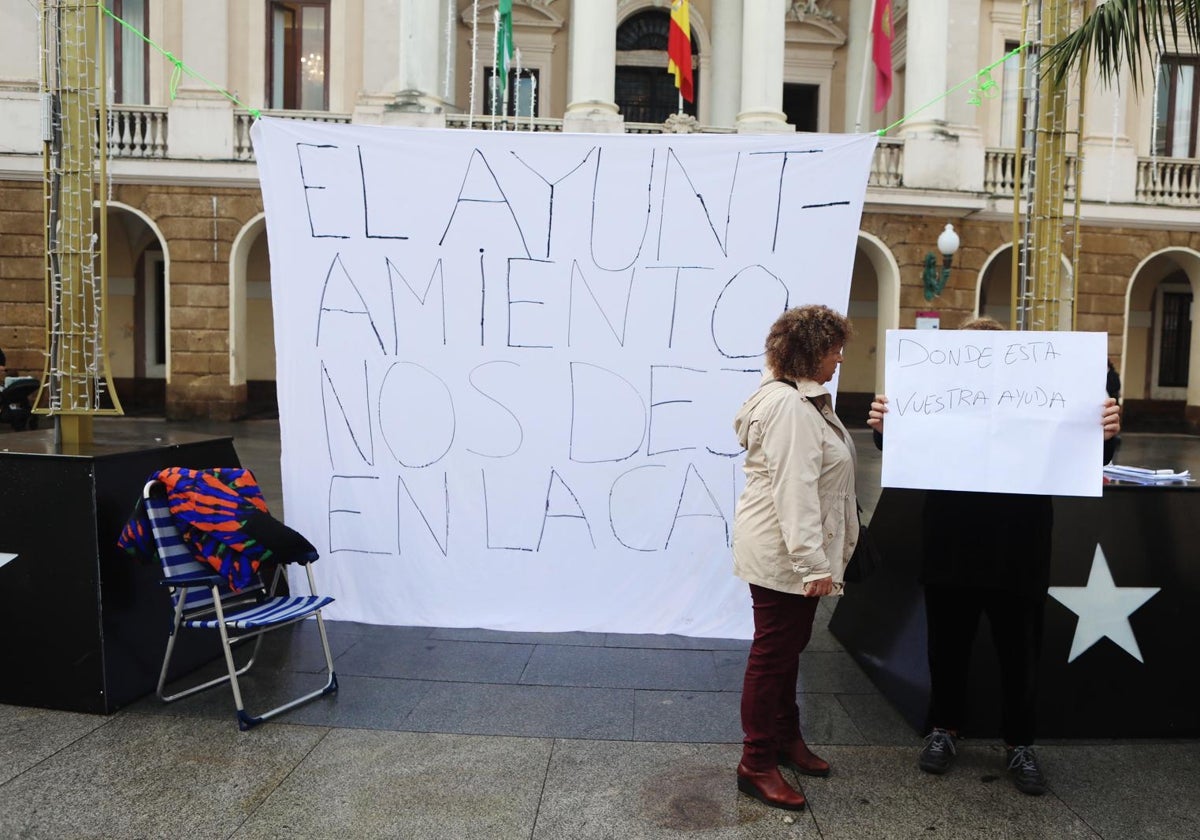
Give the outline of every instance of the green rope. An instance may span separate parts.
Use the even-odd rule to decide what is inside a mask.
[[[988,76],[992,70],[1001,65],[1010,58],[1018,54],[1030,46],[1032,42],[1026,42],[1011,50],[995,62],[983,68],[957,84],[948,90],[905,115],[887,127],[877,130],[876,134],[880,137],[885,136],[891,130],[904,123],[923,110],[944,99],[963,87],[982,77]],[[989,79],[984,84],[984,88],[989,90],[994,88],[996,84]]]
[[[169,82],[169,95],[172,102],[176,99],[179,82],[184,74],[191,76],[221,94],[239,107],[243,108],[256,120],[261,117],[260,109],[249,107],[228,90],[214,83],[155,42],[144,33],[113,13],[106,6],[101,6],[101,10],[111,19],[140,38],[170,62],[173,66]]]

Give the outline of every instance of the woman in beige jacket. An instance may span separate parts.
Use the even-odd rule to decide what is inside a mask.
[[[830,765],[809,751],[801,734],[796,692],[800,654],[808,644],[819,597],[841,591],[843,571],[857,540],[857,511],[854,482],[856,456],[852,439],[833,411],[830,394],[824,386],[834,375],[851,328],[846,318],[826,307],[813,305],[787,310],[771,328],[766,341],[766,370],[760,388],[747,400],[735,418],[735,430],[745,451],[746,484],[736,506],[733,543],[734,573],[750,584],[755,628],[744,683],[740,715],[745,733],[743,755],[737,770],[739,790],[774,807],[800,811],[806,799],[783,778],[778,765],[788,766],[805,775],[827,776]]]

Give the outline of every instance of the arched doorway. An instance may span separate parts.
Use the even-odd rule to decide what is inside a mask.
[[[1012,329],[1012,263],[1013,249],[1010,243],[999,248],[988,257],[979,276],[975,314],[992,318],[1003,325],[1007,329]]]
[[[1200,253],[1187,249],[1166,249],[1148,257],[1135,270],[1126,297],[1125,337],[1118,367],[1121,374],[1125,428],[1132,430],[1163,431],[1195,431],[1200,422],[1200,340],[1194,334],[1193,304],[1200,279]]]
[[[899,327],[899,305],[900,271],[894,256],[884,243],[873,235],[860,231],[851,278],[848,314],[854,330],[854,338],[846,345],[845,358],[839,373],[837,411],[843,422],[855,428],[862,428],[873,395],[882,392],[886,330]]]
[[[107,351],[115,389],[126,415],[161,415],[165,413],[166,388],[170,372],[170,305],[169,262],[164,238],[154,223],[139,210],[116,202],[108,202],[107,239],[106,244],[107,279],[105,305]]]
[[[626,123],[661,123],[679,111],[680,99],[673,77],[665,71],[666,55],[670,25],[670,8],[650,8],[632,14],[617,26],[616,41],[615,101]],[[700,98],[700,83],[698,39],[694,24],[690,36],[693,66],[694,102],[682,102],[684,113],[695,116]]]
[[[271,297],[271,281],[265,220],[261,213],[244,226],[235,239],[231,250],[230,275],[230,384],[234,386],[245,385],[245,416],[278,416],[278,407],[275,386],[276,374],[273,311]]]

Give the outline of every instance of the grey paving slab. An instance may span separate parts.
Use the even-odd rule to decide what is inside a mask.
[[[225,838],[230,836],[329,731],[321,728],[272,725],[244,734],[233,726],[200,719],[121,714],[0,787],[0,838],[106,838]]]
[[[873,684],[849,654],[840,649],[836,650],[805,650],[800,657],[800,666],[798,682],[799,690],[806,693],[876,693]],[[719,691],[741,691],[747,660],[747,654],[727,652],[714,652]]]
[[[605,634],[579,631],[556,633],[522,632],[512,632],[474,628],[436,628],[431,630],[429,637],[434,639],[476,642],[494,642],[527,644],[531,645],[546,644],[591,646],[603,646],[605,642]]]
[[[323,671],[326,666],[316,621],[309,620],[265,634],[254,668],[286,669],[296,671],[312,672]],[[336,658],[344,653],[360,639],[360,635],[348,633],[336,623],[326,622],[331,655]],[[249,656],[249,647],[253,641],[245,644],[245,656]]]
[[[869,694],[877,692],[874,685],[849,654],[842,651],[827,651],[807,650],[800,656],[800,669],[798,685],[801,691],[807,693],[865,693]]]
[[[749,651],[750,640],[691,637],[669,634],[660,634],[654,635],[609,633],[606,637],[605,646],[618,647],[650,649],[689,650],[716,650]]]
[[[540,644],[534,651],[521,679],[522,684],[533,684],[622,688],[644,688],[710,691],[719,689],[718,679],[712,652],[683,650],[649,650],[618,648],[581,648]]]
[[[966,840],[1001,838],[1008,840],[1079,838],[1100,837],[1067,803],[1052,794],[1033,798],[1017,791],[1003,773],[1001,749],[965,746],[951,772],[943,776],[924,775],[916,766],[915,751],[906,748],[867,746],[830,746],[821,754],[833,764],[834,772],[826,779],[804,778],[802,785],[823,840],[892,840],[896,838],[948,838]]]
[[[741,692],[694,692],[638,691],[634,740],[667,741],[693,743],[741,743],[743,736],[740,720]],[[810,744],[867,744],[834,695],[815,694],[799,696],[802,730]]]
[[[415,679],[494,683],[518,683],[534,649],[533,645],[402,638],[394,640],[378,637],[364,637],[334,661],[338,673],[368,676],[380,676]]]
[[[808,812],[790,814],[768,807],[737,792],[735,772],[741,746],[626,742],[558,741],[555,745],[533,834],[533,840],[590,840],[594,838],[637,840],[644,838],[779,838],[819,836]]]
[[[107,722],[102,716],[56,711],[0,704],[0,786]]]
[[[641,741],[659,741],[693,743],[741,743],[742,737],[740,722],[740,693],[716,692],[646,691],[636,691],[636,709],[633,739]]]
[[[382,625],[340,620],[336,621],[327,621],[327,625],[349,636],[364,637],[373,637],[388,640],[404,639],[419,640],[428,638],[438,629],[429,627],[390,625]]]
[[[629,739],[634,735],[634,692],[629,689],[619,689],[524,685],[517,686],[456,683],[431,683],[431,688],[407,719],[405,729],[412,731],[572,738]]]
[[[436,683],[412,680],[368,677],[353,675],[339,675],[339,690],[334,694],[317,698],[285,713],[278,719],[290,723],[345,728],[388,730],[396,731],[407,729],[409,716]],[[258,694],[265,705],[280,704],[288,699],[277,685],[272,689]],[[297,694],[296,687],[289,685],[289,690]]]
[[[881,694],[838,694],[837,699],[861,734],[865,743],[882,746],[890,745],[911,747],[915,750],[921,745],[922,733],[917,733]]]
[[[1046,746],[1038,748],[1039,758],[1045,764],[1051,791],[1070,805],[1073,811],[1106,838],[1145,838],[1149,840],[1180,840],[1200,837],[1200,741],[1169,743],[1129,743],[1104,745]]]
[[[336,730],[323,740],[232,836],[232,840],[264,840],[268,838],[396,838],[440,840],[471,838],[528,840],[537,811],[552,745],[550,740]]]

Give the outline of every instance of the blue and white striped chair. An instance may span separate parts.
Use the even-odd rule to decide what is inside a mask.
[[[163,572],[163,584],[169,587],[174,608],[174,617],[157,688],[158,696],[165,702],[171,702],[225,682],[231,683],[239,728],[243,731],[312,699],[338,691],[338,685],[321,610],[335,599],[327,596],[274,596],[283,567],[278,567],[269,591],[258,578],[255,585],[234,593],[225,579],[210,567],[196,560],[182,538],[170,514],[163,486],[157,481],[150,481],[144,487],[143,496],[152,534]],[[322,687],[256,716],[249,715],[245,710],[238,678],[249,670],[258,654],[265,633],[303,620],[315,615],[327,668],[327,681]],[[182,629],[216,630],[220,636],[228,674],[169,695],[164,692],[175,643]],[[235,664],[232,645],[255,638],[252,655],[239,669]],[[305,566],[310,592],[316,592],[310,564]]]

